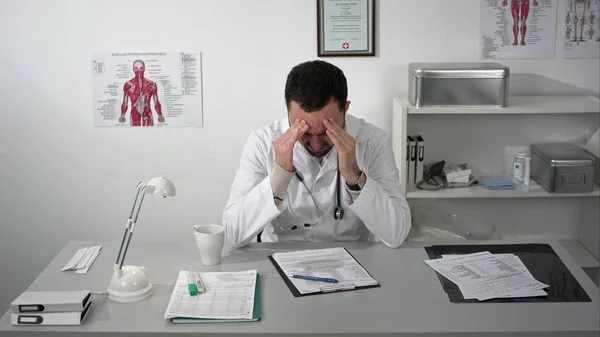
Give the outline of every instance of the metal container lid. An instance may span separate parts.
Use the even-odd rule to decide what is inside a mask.
[[[479,63],[475,62],[469,63],[409,63],[409,73],[419,78],[504,78],[509,77],[510,72],[509,68],[499,63],[483,62]]]
[[[594,156],[582,148],[569,143],[540,143],[540,144],[531,144],[531,152],[536,154],[544,161],[554,166],[592,166],[595,162]]]

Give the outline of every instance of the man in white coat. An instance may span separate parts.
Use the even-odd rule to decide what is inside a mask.
[[[343,71],[331,64],[319,60],[302,63],[294,67],[288,75],[285,87],[285,98],[288,116],[265,127],[252,132],[245,144],[238,169],[232,183],[229,199],[223,213],[223,221],[228,241],[235,247],[245,246],[257,237],[263,242],[292,241],[372,241],[375,237],[389,247],[398,248],[407,237],[411,226],[411,216],[394,158],[391,138],[381,129],[347,113],[350,103],[347,99],[347,83]]]

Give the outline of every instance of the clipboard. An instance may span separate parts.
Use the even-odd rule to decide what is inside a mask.
[[[322,286],[320,291],[313,292],[309,293],[301,293],[281,267],[272,255],[267,256],[273,264],[281,277],[290,290],[294,297],[301,297],[314,295],[318,295],[338,292],[381,287],[381,285],[378,281],[374,279],[370,273],[362,266],[346,248],[341,248],[353,259],[355,263],[361,267],[366,273],[370,277],[374,280],[375,284],[367,285],[361,285],[357,286],[353,284],[344,283]]]

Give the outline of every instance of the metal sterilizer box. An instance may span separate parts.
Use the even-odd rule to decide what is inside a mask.
[[[431,106],[473,106],[477,105],[503,107],[508,106],[508,84],[510,73],[509,68],[498,63],[409,63],[409,101],[414,107]]]
[[[596,158],[584,149],[575,145],[568,143],[541,143],[531,145],[531,160],[530,177],[541,185],[547,192],[566,193],[577,193],[592,192],[595,170],[595,164]]]

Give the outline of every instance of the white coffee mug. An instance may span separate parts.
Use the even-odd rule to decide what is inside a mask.
[[[195,239],[196,245],[199,251],[201,262],[205,265],[215,265],[220,264],[222,251],[224,243],[224,227],[219,225],[211,224],[205,225],[193,225],[193,232]]]

